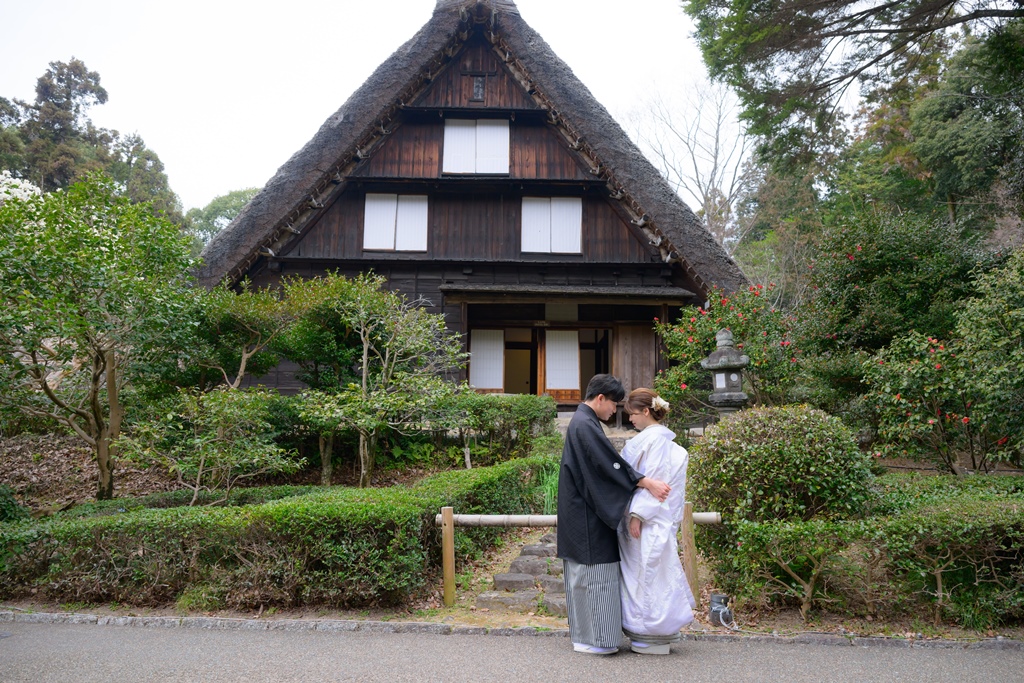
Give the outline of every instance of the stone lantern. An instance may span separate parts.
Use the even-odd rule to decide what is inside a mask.
[[[734,412],[744,407],[749,397],[742,391],[742,370],[748,365],[750,360],[748,356],[740,353],[735,347],[732,332],[727,329],[722,329],[716,334],[717,349],[701,362],[701,367],[713,373],[713,391],[709,397],[710,403],[723,415]]]

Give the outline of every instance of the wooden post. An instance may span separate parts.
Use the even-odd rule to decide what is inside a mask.
[[[684,570],[698,609],[700,604],[699,580],[698,582],[694,529],[693,506],[691,502],[685,502],[684,507],[684,514],[682,522],[683,556]]]
[[[446,607],[451,607],[455,601],[455,568],[454,545],[454,516],[452,507],[442,507],[441,513],[442,521],[443,584],[443,599]]]

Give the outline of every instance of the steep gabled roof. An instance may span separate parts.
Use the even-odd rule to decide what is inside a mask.
[[[276,253],[292,238],[303,231],[343,188],[356,164],[387,134],[390,123],[400,116],[400,110],[428,87],[432,77],[445,67],[473,32],[482,30],[515,78],[526,89],[597,178],[607,181],[610,196],[618,201],[661,252],[665,262],[679,262],[705,291],[716,285],[731,292],[747,285],[746,278],[728,255],[593,95],[520,15],[512,0],[438,0],[433,16],[420,31],[388,58],[324,125],[302,149],[291,157],[227,228],[220,232],[203,251],[204,263],[196,273],[200,282],[209,288],[225,278],[236,281],[259,256]]]

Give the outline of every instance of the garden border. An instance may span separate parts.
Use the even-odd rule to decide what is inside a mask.
[[[383,633],[413,633],[443,635],[531,636],[538,637],[569,637],[568,629],[545,629],[534,627],[492,627],[467,626],[430,622],[408,622],[345,620],[274,620],[215,617],[102,616],[77,613],[43,613],[0,610],[0,624],[7,622],[157,628],[195,628],[217,630],[266,630]],[[1001,636],[975,641],[939,639],[916,639],[848,636],[817,632],[807,632],[792,636],[734,633],[711,633],[705,632],[682,633],[683,641],[725,642],[741,640],[745,642],[803,645],[948,649],[1005,650],[1024,651],[1024,641],[1005,638]]]

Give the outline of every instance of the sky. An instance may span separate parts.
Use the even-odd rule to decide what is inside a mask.
[[[140,135],[164,162],[172,189],[179,195],[185,209],[204,206],[215,197],[244,187],[262,187],[282,165],[398,46],[414,35],[431,16],[436,0],[292,0],[276,4],[222,0],[154,2],[143,0],[47,0],[43,2],[0,0],[0,96],[33,101],[35,84],[51,62],[78,58],[99,75],[110,100],[91,109],[90,117],[97,126]],[[628,115],[656,95],[670,98],[705,73],[681,0],[515,0],[521,14],[625,128]]]

